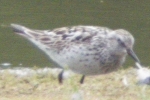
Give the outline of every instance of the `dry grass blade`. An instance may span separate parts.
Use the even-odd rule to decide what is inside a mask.
[[[2,73],[4,74],[0,76],[0,100],[71,100],[72,96],[77,93],[80,96],[77,98],[81,98],[84,100],[100,100],[98,99],[106,100],[148,100],[150,99],[149,94],[150,94],[150,90],[148,86],[143,89],[143,86],[140,86],[136,84],[136,70],[131,68],[124,70],[120,70],[109,74],[97,76],[91,76],[87,77],[84,84],[80,85],[78,81],[74,81],[80,79],[80,75],[76,75],[64,81],[64,84],[60,85],[57,80],[57,79],[51,76],[51,74],[43,75],[36,74],[30,77],[19,78],[8,73]],[[125,86],[122,82],[123,76],[125,76],[128,81],[128,87]],[[82,95],[78,93],[78,91],[82,91]]]

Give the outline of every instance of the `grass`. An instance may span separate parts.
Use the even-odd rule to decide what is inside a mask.
[[[84,100],[150,100],[150,95],[149,97],[150,91],[150,87],[148,86],[140,86],[135,83],[137,83],[135,70],[131,68],[127,68],[129,69],[121,69],[118,71],[109,74],[96,76],[89,76],[85,78],[85,83],[81,85],[79,82],[81,75],[76,75],[66,80],[64,80],[64,83],[60,85],[57,80],[57,79],[53,77],[49,74],[45,75],[38,75],[38,74],[31,77],[27,77],[19,78],[8,73],[3,73],[0,77],[0,100],[71,100],[72,95],[75,93],[81,93],[82,96]],[[125,86],[122,81],[124,75],[126,75],[129,86]]]

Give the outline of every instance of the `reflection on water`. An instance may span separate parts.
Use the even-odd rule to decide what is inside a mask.
[[[1,0],[0,3],[0,32],[0,63],[6,62],[10,62],[14,65],[21,63],[28,66],[47,66],[51,65],[44,53],[40,52],[31,44],[23,38],[19,36],[14,34],[8,26],[11,23],[16,23],[24,25],[32,28],[39,29],[52,29],[58,27],[83,24],[81,25],[91,25],[106,26],[112,28],[112,29],[123,28],[128,30],[135,36],[136,40],[135,48],[134,49],[141,60],[142,63],[147,65],[150,64],[149,60],[150,58],[149,51],[150,45],[149,35],[150,27],[149,29],[150,23],[150,7],[149,5],[150,1],[146,1],[126,0],[83,0],[79,1],[75,0],[66,0],[62,1],[56,0],[50,1],[52,0],[32,0],[28,1],[12,0]],[[133,65],[133,62],[130,58],[127,63],[129,65]]]

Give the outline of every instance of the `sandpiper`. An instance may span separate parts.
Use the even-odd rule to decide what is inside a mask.
[[[81,77],[80,83],[83,83],[84,79],[86,75],[96,75],[109,73],[119,68],[124,62],[127,54],[131,56],[135,61],[136,62],[140,63],[140,62],[133,50],[134,41],[134,37],[127,31],[123,29],[121,29],[113,30],[106,27],[92,26],[84,26],[82,25],[78,26],[66,27],[58,28],[51,30],[37,30],[28,28],[21,25],[15,24],[11,24],[11,26],[14,30],[17,33],[22,36],[26,38],[34,44],[40,49],[45,52],[48,56],[54,63],[55,64],[63,69],[67,67],[73,71],[77,73],[82,74],[82,79]],[[60,83],[62,83],[62,77],[63,71],[59,74],[58,78]]]

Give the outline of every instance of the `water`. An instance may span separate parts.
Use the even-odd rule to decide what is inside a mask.
[[[56,0],[30,0],[26,1],[16,0],[1,0],[0,3],[0,63],[8,62],[16,66],[20,64],[20,62],[24,66],[41,66],[39,67],[51,66],[51,64],[43,52],[42,52],[36,48],[29,42],[25,39],[13,33],[11,29],[7,26],[11,23],[15,23],[20,24],[27,26],[31,28],[40,29],[51,29],[60,27],[64,26],[81,25],[91,25],[106,26],[113,29],[123,28],[131,32],[134,36],[136,40],[134,49],[142,63],[142,64],[146,65],[150,65],[149,58],[150,60],[150,55],[149,51],[150,47],[150,41],[149,36],[150,28],[150,4],[149,6],[150,1],[146,0],[62,0],[64,1]],[[134,65],[134,61],[129,58],[124,66]]]

